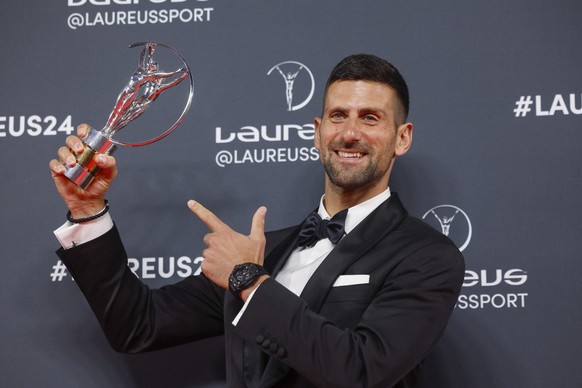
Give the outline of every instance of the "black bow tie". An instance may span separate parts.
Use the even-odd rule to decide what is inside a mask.
[[[311,213],[302,224],[298,239],[298,245],[302,247],[312,247],[320,240],[327,237],[333,244],[337,244],[345,233],[344,230],[345,219],[348,211],[348,209],[344,209],[329,220],[322,220],[318,213],[316,212]]]

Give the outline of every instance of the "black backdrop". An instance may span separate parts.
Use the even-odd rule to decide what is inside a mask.
[[[179,0],[24,0],[4,4],[0,13],[0,80],[1,213],[2,280],[0,284],[0,386],[90,387],[117,386],[141,387],[222,386],[224,368],[221,338],[148,354],[131,356],[116,354],[108,346],[79,291],[54,254],[58,244],[52,233],[64,220],[65,210],[54,189],[47,164],[72,128],[82,122],[103,126],[118,93],[136,67],[139,50],[126,48],[130,42],[149,40],[165,42],[180,50],[193,68],[196,90],[193,108],[182,126],[165,140],[145,148],[120,149],[116,155],[122,172],[109,197],[114,218],[124,236],[132,267],[149,285],[158,286],[197,272],[205,227],[189,213],[185,203],[195,197],[238,230],[247,231],[255,208],[267,204],[269,230],[299,222],[316,204],[322,192],[322,169],[312,153],[311,124],[321,108],[322,90],[331,67],[347,54],[367,52],[387,58],[403,72],[411,90],[411,121],[416,125],[413,149],[397,163],[391,184],[412,213],[448,233],[463,250],[468,265],[463,291],[446,335],[425,364],[424,387],[582,387],[580,367],[581,276],[580,199],[582,80],[580,47],[582,3],[573,0],[459,1],[248,1],[242,2]],[[152,122],[174,119],[172,97],[161,96],[154,111],[125,129],[130,137]],[[285,99],[285,82],[274,66],[297,72],[291,111]]]

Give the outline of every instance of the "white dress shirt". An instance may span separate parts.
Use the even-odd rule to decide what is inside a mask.
[[[313,247],[303,248],[299,247],[294,250],[285,264],[277,275],[276,280],[297,295],[300,295],[305,286],[312,275],[333,249],[335,245],[327,238],[318,241]],[[368,200],[350,208],[349,209],[346,217],[344,229],[347,235],[366,217],[383,202],[390,197],[390,190],[388,187],[384,192]],[[323,204],[324,196],[321,197],[318,212],[319,216],[323,219],[331,219]]]

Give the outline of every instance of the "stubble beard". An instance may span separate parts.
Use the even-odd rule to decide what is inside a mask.
[[[346,168],[339,166],[332,161],[332,158],[335,153],[333,149],[341,148],[332,146],[327,150],[327,156],[321,160],[325,171],[330,182],[337,189],[341,189],[350,190],[372,186],[382,179],[386,172],[379,169],[379,164],[377,160],[372,158],[368,149],[362,149],[366,154],[369,159],[366,165],[361,167],[349,166]],[[342,148],[350,148],[345,146]]]

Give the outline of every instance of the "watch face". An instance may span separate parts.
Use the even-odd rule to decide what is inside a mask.
[[[229,287],[231,291],[236,294],[245,289],[251,286],[256,280],[261,275],[266,273],[263,267],[257,264],[251,263],[246,263],[235,266],[231,275],[229,279]]]
[[[243,264],[241,267],[237,268],[237,269],[234,274],[235,280],[240,283],[243,284],[250,280],[257,272],[254,266]]]

